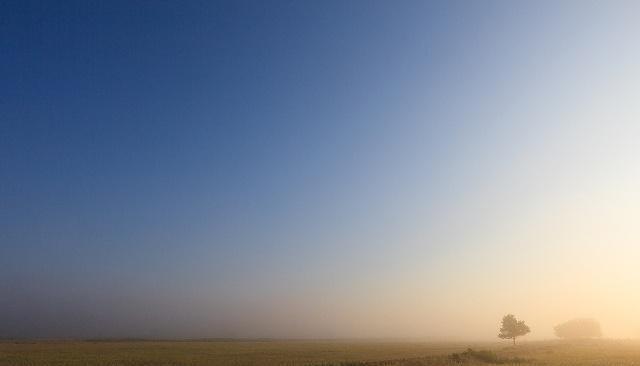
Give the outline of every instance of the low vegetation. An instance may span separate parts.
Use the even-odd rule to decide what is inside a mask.
[[[503,343],[465,345],[458,343],[395,342],[297,341],[265,341],[261,342],[217,341],[152,342],[148,341],[84,341],[57,341],[25,342],[0,341],[0,366],[182,366],[253,365],[270,366],[274,365],[297,366],[434,366],[442,365],[459,366],[503,365],[552,366],[640,365],[640,342],[596,339],[571,341],[522,342],[516,346],[507,346]]]
[[[494,352],[490,350],[481,350],[477,351],[470,348],[464,352],[460,353],[453,353],[449,355],[449,360],[450,360],[456,363],[466,363],[470,361],[477,361],[485,363],[496,364],[519,364],[528,362],[528,360],[523,358],[517,357],[500,357]]]

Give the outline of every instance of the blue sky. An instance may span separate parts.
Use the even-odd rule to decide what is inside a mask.
[[[551,255],[558,269],[565,268],[573,243],[586,243],[580,235],[591,221],[623,223],[634,214],[625,202],[634,202],[637,101],[637,5],[632,2],[424,2],[420,1],[284,2],[24,2],[0,4],[0,80],[0,276],[1,336],[82,337],[107,336],[178,337],[332,337],[371,336],[494,337],[493,324],[503,312],[523,312],[543,327],[572,315],[575,303],[598,296],[627,272],[608,274],[601,287],[590,287],[540,316],[514,295],[466,309],[458,306],[457,292],[492,291],[503,294],[525,287],[545,299],[557,292],[544,291],[538,265]],[[638,234],[629,221],[609,262],[621,269]],[[609,210],[605,218],[587,219],[581,197],[598,197]],[[440,322],[467,321],[469,333],[455,335]],[[612,306],[579,308],[577,315],[610,315]],[[501,262],[530,282],[499,278]],[[589,244],[584,263],[593,263],[603,244],[599,241]],[[546,221],[565,223],[559,235]],[[530,267],[513,265],[524,255]],[[578,264],[570,278],[581,278]]]

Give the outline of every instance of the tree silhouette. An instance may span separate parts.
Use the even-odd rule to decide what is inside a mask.
[[[591,338],[602,336],[600,324],[594,319],[582,318],[584,319],[574,319],[558,325],[554,327],[555,333],[558,337],[568,339]]]
[[[512,339],[515,346],[516,341],[516,337],[525,335],[530,332],[530,328],[526,325],[524,321],[518,321],[515,316],[511,314],[508,314],[503,317],[499,335],[498,336],[499,338],[504,339]]]

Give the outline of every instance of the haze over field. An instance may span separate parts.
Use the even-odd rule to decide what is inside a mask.
[[[526,339],[553,338],[553,326],[576,317],[598,318],[605,337],[640,337],[640,224],[640,22],[640,2],[628,1],[452,1],[144,2],[140,1],[62,2],[0,2],[0,337],[264,337],[287,338],[411,337],[435,339],[495,340],[502,315],[513,312],[532,328]]]

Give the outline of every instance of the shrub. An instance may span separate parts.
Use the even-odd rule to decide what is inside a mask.
[[[528,360],[521,358],[516,357],[512,358],[502,358],[498,357],[495,353],[489,350],[482,350],[476,351],[470,348],[467,349],[467,350],[461,353],[453,353],[449,355],[449,360],[458,363],[463,363],[472,360],[478,361],[486,363],[497,364],[503,364],[507,363],[512,364],[516,364],[529,362]]]

